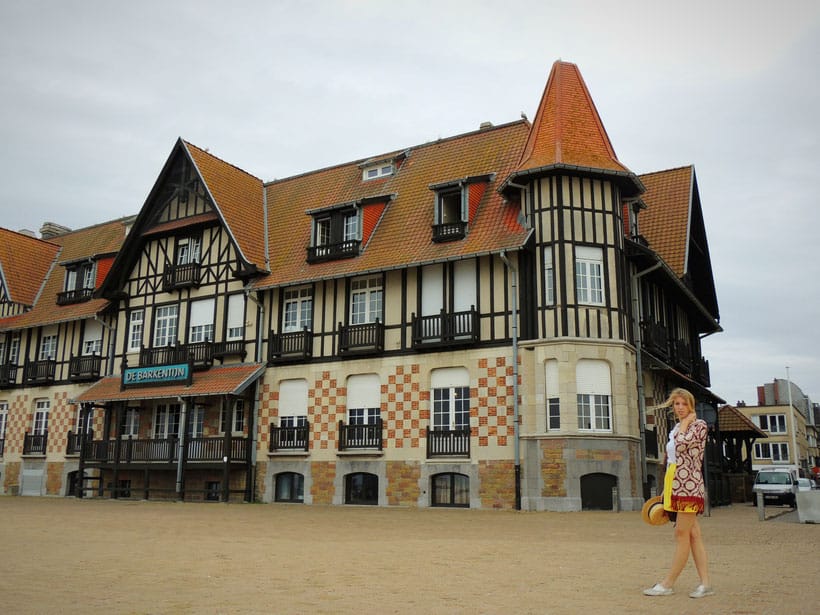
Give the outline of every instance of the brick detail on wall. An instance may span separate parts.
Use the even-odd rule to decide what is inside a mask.
[[[268,462],[263,460],[257,460],[255,468],[255,474],[256,478],[255,483],[255,488],[254,501],[259,502],[265,501],[264,497],[266,494],[266,483],[265,478],[267,475],[267,470]],[[273,493],[270,500],[273,501]]]
[[[64,468],[64,462],[50,462],[46,464],[46,483],[45,487],[47,495],[63,495],[62,486],[62,476]]]
[[[478,465],[480,481],[480,489],[479,494],[482,508],[504,509],[513,509],[515,505],[515,469],[514,462],[509,460],[497,461],[481,461]]]
[[[559,439],[541,440],[542,457],[541,462],[541,473],[543,482],[542,497],[566,497],[566,463],[563,456],[564,452],[565,441]]]
[[[408,365],[396,365],[394,373],[388,376],[388,382],[382,385],[382,415],[385,431],[386,447],[419,449],[421,438],[427,433],[421,429],[423,425],[426,429],[430,417],[429,400],[429,391],[421,389],[419,381],[419,364]]]
[[[19,487],[20,483],[21,462],[14,461],[16,462],[8,462],[4,464],[4,468],[3,485],[5,494],[9,494],[11,486],[15,486]]]
[[[332,504],[334,489],[334,481],[336,473],[336,462],[313,462],[311,465],[311,472],[312,482],[311,493],[314,504]]]
[[[308,419],[311,424],[311,431],[312,447],[322,449],[334,449],[336,445],[338,426],[338,420],[343,419],[346,413],[346,407],[343,402],[346,396],[346,387],[338,385],[337,379],[331,377],[330,371],[324,371],[319,379],[315,381],[313,389],[308,389]]]
[[[514,432],[514,370],[512,365],[507,365],[507,357],[499,356],[492,361],[486,358],[479,359],[477,366],[478,376],[477,387],[471,390],[471,396],[476,405],[471,408],[471,416],[474,427],[472,434],[478,438],[478,446],[485,447],[490,445],[505,446],[512,443]]]
[[[388,506],[417,506],[420,495],[419,483],[421,466],[418,462],[395,462],[386,462],[386,475],[388,487],[387,492]]]

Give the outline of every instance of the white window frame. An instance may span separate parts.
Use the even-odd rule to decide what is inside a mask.
[[[350,325],[374,323],[377,319],[382,322],[384,288],[381,275],[362,278],[358,278],[351,281],[350,307]]]
[[[153,429],[152,431],[154,439],[166,439],[173,436],[178,437],[180,432],[181,412],[181,407],[180,403],[163,404],[155,405],[154,412]]]
[[[50,401],[47,399],[37,399],[35,402],[35,410],[32,419],[32,435],[40,436],[47,435],[48,431],[48,424],[50,408]]]
[[[311,286],[286,289],[283,294],[283,316],[282,329],[283,333],[291,333],[301,331],[306,327],[310,331],[312,328],[313,295]]]
[[[38,360],[42,361],[55,359],[56,355],[58,342],[58,334],[49,334],[43,336],[41,339]]]
[[[545,393],[546,427],[547,431],[555,431],[560,430],[561,425],[560,416],[559,376],[558,371],[558,361],[555,359],[550,359],[545,362]]]
[[[200,263],[201,253],[201,239],[198,237],[188,237],[179,239],[177,246],[177,265],[183,265],[196,263]]]
[[[120,427],[121,436],[126,437],[138,437],[139,433],[139,422],[140,408],[134,407],[129,407],[125,409]]]
[[[157,307],[155,311],[154,323],[155,323],[153,348],[159,348],[175,344],[177,340],[178,312],[179,311],[177,303],[163,306]]]
[[[354,211],[345,213],[342,218],[342,242],[353,241],[360,239],[360,222],[359,210],[355,209]]]
[[[75,433],[79,434],[83,433],[82,418],[83,420],[83,409],[80,405],[77,410],[75,425]],[[94,416],[94,409],[91,407],[86,416],[85,434],[89,434],[92,432]]]
[[[552,247],[545,247],[543,252],[544,258],[544,273],[545,295],[545,305],[550,306],[555,305],[555,282],[553,258]]]
[[[8,356],[7,363],[16,365],[19,358],[20,341],[20,337],[16,336],[11,338],[8,349]]]
[[[102,346],[103,328],[101,323],[95,320],[88,319],[84,329],[81,354],[85,356],[92,355],[100,355],[102,352]]]
[[[611,389],[611,367],[606,361],[594,359],[580,359],[576,365],[577,413],[577,425],[580,432],[598,432],[611,433],[613,429],[612,396]]]
[[[187,417],[188,426],[187,437],[196,438],[201,438],[204,434],[204,426],[205,406],[202,404],[193,404],[187,408],[188,418]]]
[[[362,171],[362,180],[365,181],[377,179],[393,175],[395,171],[392,163],[383,163],[364,167]]]
[[[231,431],[232,435],[244,435],[246,416],[245,403],[245,399],[235,399],[230,406],[232,419]],[[220,411],[220,433],[224,435],[226,424],[226,414],[223,407]]]
[[[601,306],[605,304],[604,287],[604,275],[603,250],[597,247],[579,246],[576,249],[575,275],[576,289],[576,300],[580,304]]]
[[[0,440],[4,440],[5,438],[7,424],[8,410],[9,406],[7,401],[0,401]]]
[[[754,446],[754,456],[756,459],[776,461],[777,462],[790,462],[789,449],[789,444],[786,442],[756,442]]]
[[[139,308],[131,311],[129,314],[128,333],[128,351],[132,352],[138,351],[142,348],[144,329],[144,318],[145,312],[143,308]]]
[[[381,384],[378,374],[355,374],[348,377],[346,385],[347,396],[348,425],[375,424],[381,415]]]
[[[214,310],[215,300],[212,298],[200,300],[190,302],[189,343],[196,343],[213,341],[214,337]]]
[[[753,415],[752,418],[753,423],[762,430],[772,434],[784,434],[788,433],[788,428],[786,418],[786,414],[779,414],[769,414]]]
[[[307,380],[303,379],[281,380],[279,387],[280,391],[279,402],[279,427],[294,427],[307,425],[308,394],[308,385]]]
[[[232,341],[244,339],[245,309],[245,299],[243,294],[234,294],[227,297],[227,320],[226,341]]]
[[[442,188],[436,191],[436,206],[434,220],[436,224],[451,224],[459,222],[467,222],[468,214],[467,215],[468,207],[467,191],[464,186],[451,186],[453,187]]]

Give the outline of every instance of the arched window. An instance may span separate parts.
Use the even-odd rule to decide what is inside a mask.
[[[469,476],[457,473],[442,473],[431,476],[431,491],[432,495],[431,506],[448,507],[469,507],[470,488],[469,483]]]
[[[345,475],[345,504],[374,505],[378,505],[378,477],[374,474],[361,472]]]
[[[302,503],[304,500],[304,475],[293,472],[284,472],[276,475],[275,480],[275,501],[280,502],[293,502]]]

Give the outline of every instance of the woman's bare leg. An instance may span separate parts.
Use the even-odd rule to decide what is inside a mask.
[[[710,588],[710,583],[708,569],[708,557],[702,537],[701,529],[696,517],[690,535],[690,544],[693,560],[702,585]]]
[[[676,544],[671,567],[669,572],[661,583],[665,587],[672,588],[679,575],[683,569],[689,557],[691,551],[692,535],[693,528],[696,521],[696,513],[688,513],[678,512],[676,521],[675,532],[675,536]]]

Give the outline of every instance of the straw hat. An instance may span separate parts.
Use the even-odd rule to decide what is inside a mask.
[[[663,496],[656,496],[646,501],[643,506],[641,512],[643,521],[650,525],[658,526],[669,522],[669,517],[663,506]]]

